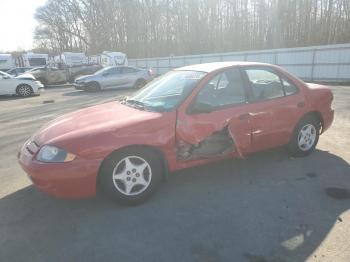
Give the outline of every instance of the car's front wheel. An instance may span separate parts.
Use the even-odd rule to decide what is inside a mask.
[[[302,157],[311,154],[314,150],[318,142],[319,138],[320,126],[320,122],[313,117],[307,116],[301,120],[298,124],[292,135],[289,145],[289,150],[292,155],[298,157]]]
[[[31,86],[24,84],[17,86],[17,90],[16,90],[18,95],[23,97],[27,97],[33,94],[33,90]]]
[[[138,150],[129,149],[113,154],[104,162],[99,175],[99,182],[101,189],[113,199],[123,204],[133,205],[141,203],[150,197],[155,191],[161,180],[161,171],[162,173],[161,163],[154,153],[149,150],[137,149]]]
[[[92,82],[88,84],[88,86],[87,90],[90,91],[96,92],[101,91],[101,87],[99,83],[95,82]]]

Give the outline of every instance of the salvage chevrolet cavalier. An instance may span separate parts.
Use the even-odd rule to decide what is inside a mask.
[[[91,107],[61,116],[45,125],[25,143],[18,154],[19,162],[34,184],[43,191],[55,196],[69,198],[77,198],[94,196],[100,190],[117,200],[128,204],[134,204],[143,201],[152,195],[163,178],[170,172],[231,157],[243,158],[250,153],[286,144],[291,154],[295,156],[306,156],[314,150],[320,135],[332,124],[334,112],[331,107],[333,96],[331,91],[325,86],[305,83],[277,66],[267,64],[240,62],[223,62],[195,65],[176,69],[153,81],[131,97],[119,102],[112,102]]]

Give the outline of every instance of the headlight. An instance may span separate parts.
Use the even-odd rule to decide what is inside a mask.
[[[52,163],[58,163],[69,162],[74,160],[76,156],[75,155],[70,153],[63,149],[54,146],[44,145],[40,150],[36,158],[38,161]]]

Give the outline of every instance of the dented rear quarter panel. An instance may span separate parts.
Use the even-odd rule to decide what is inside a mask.
[[[317,112],[321,114],[323,124],[322,131],[323,132],[327,130],[329,128],[333,121],[334,117],[334,110],[332,109],[333,95],[332,91],[331,90],[328,86],[317,84],[313,84],[309,83],[305,85],[308,91],[306,95],[307,95],[308,102],[310,110]]]

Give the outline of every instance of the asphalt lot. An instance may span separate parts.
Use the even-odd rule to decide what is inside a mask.
[[[150,201],[138,207],[124,207],[100,198],[71,201],[51,198],[35,189],[17,163],[16,156],[18,148],[36,130],[43,124],[61,114],[91,105],[115,99],[133,91],[127,90],[118,90],[99,93],[89,93],[68,88],[46,90],[39,96],[28,98],[0,97],[0,261],[202,261],[214,261],[281,262],[294,261],[350,261],[350,87],[334,87],[336,117],[332,128],[322,135],[316,151],[310,157],[299,159],[290,158],[283,148],[255,154],[244,160],[230,160],[207,166],[185,170],[173,174]]]

